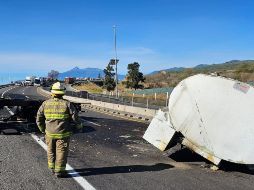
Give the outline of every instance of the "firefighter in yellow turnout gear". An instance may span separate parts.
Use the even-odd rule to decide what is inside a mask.
[[[70,102],[65,100],[62,98],[65,93],[65,87],[60,83],[58,82],[53,85],[51,90],[52,98],[43,102],[37,113],[37,119],[36,121],[39,129],[42,133],[46,133],[46,143],[48,147],[47,151],[48,161],[48,166],[57,177],[62,177],[66,174],[65,169],[67,161],[70,137],[72,133],[73,129],[73,125],[70,123],[74,123],[76,129],[81,129],[82,125],[80,120],[78,116],[78,113],[76,109]]]

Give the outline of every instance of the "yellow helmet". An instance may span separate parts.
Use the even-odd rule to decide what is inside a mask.
[[[53,94],[60,95],[64,95],[65,93],[65,89],[64,85],[59,82],[55,82],[57,83],[54,83],[51,89],[51,93]]]

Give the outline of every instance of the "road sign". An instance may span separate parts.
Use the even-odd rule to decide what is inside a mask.
[[[116,59],[110,59],[110,60],[109,64],[112,65],[114,65],[119,62],[119,59],[115,60]],[[116,63],[115,64],[115,62],[116,62]]]

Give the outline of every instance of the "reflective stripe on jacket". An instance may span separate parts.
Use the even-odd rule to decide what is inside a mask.
[[[36,121],[39,128],[41,132],[46,132],[46,135],[52,138],[59,139],[71,136],[73,129],[73,127],[80,129],[82,126],[81,122],[78,116],[78,113],[75,107],[70,102],[65,100],[61,98],[53,98],[43,102],[37,113],[37,117]],[[75,123],[75,126],[71,125],[71,123]]]

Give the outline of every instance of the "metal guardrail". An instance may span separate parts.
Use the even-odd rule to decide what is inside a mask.
[[[125,105],[144,108],[158,109],[166,106],[164,101],[159,105],[152,105],[147,103],[147,99],[143,99],[138,97],[134,97],[136,98],[122,96],[118,97],[108,95],[100,94],[91,94],[85,91],[73,92],[75,91],[66,91],[66,95],[69,96],[77,97],[82,98],[98,101],[110,103]]]
[[[66,91],[65,95],[70,96],[82,98],[88,98],[89,97],[89,93],[86,91]]]

